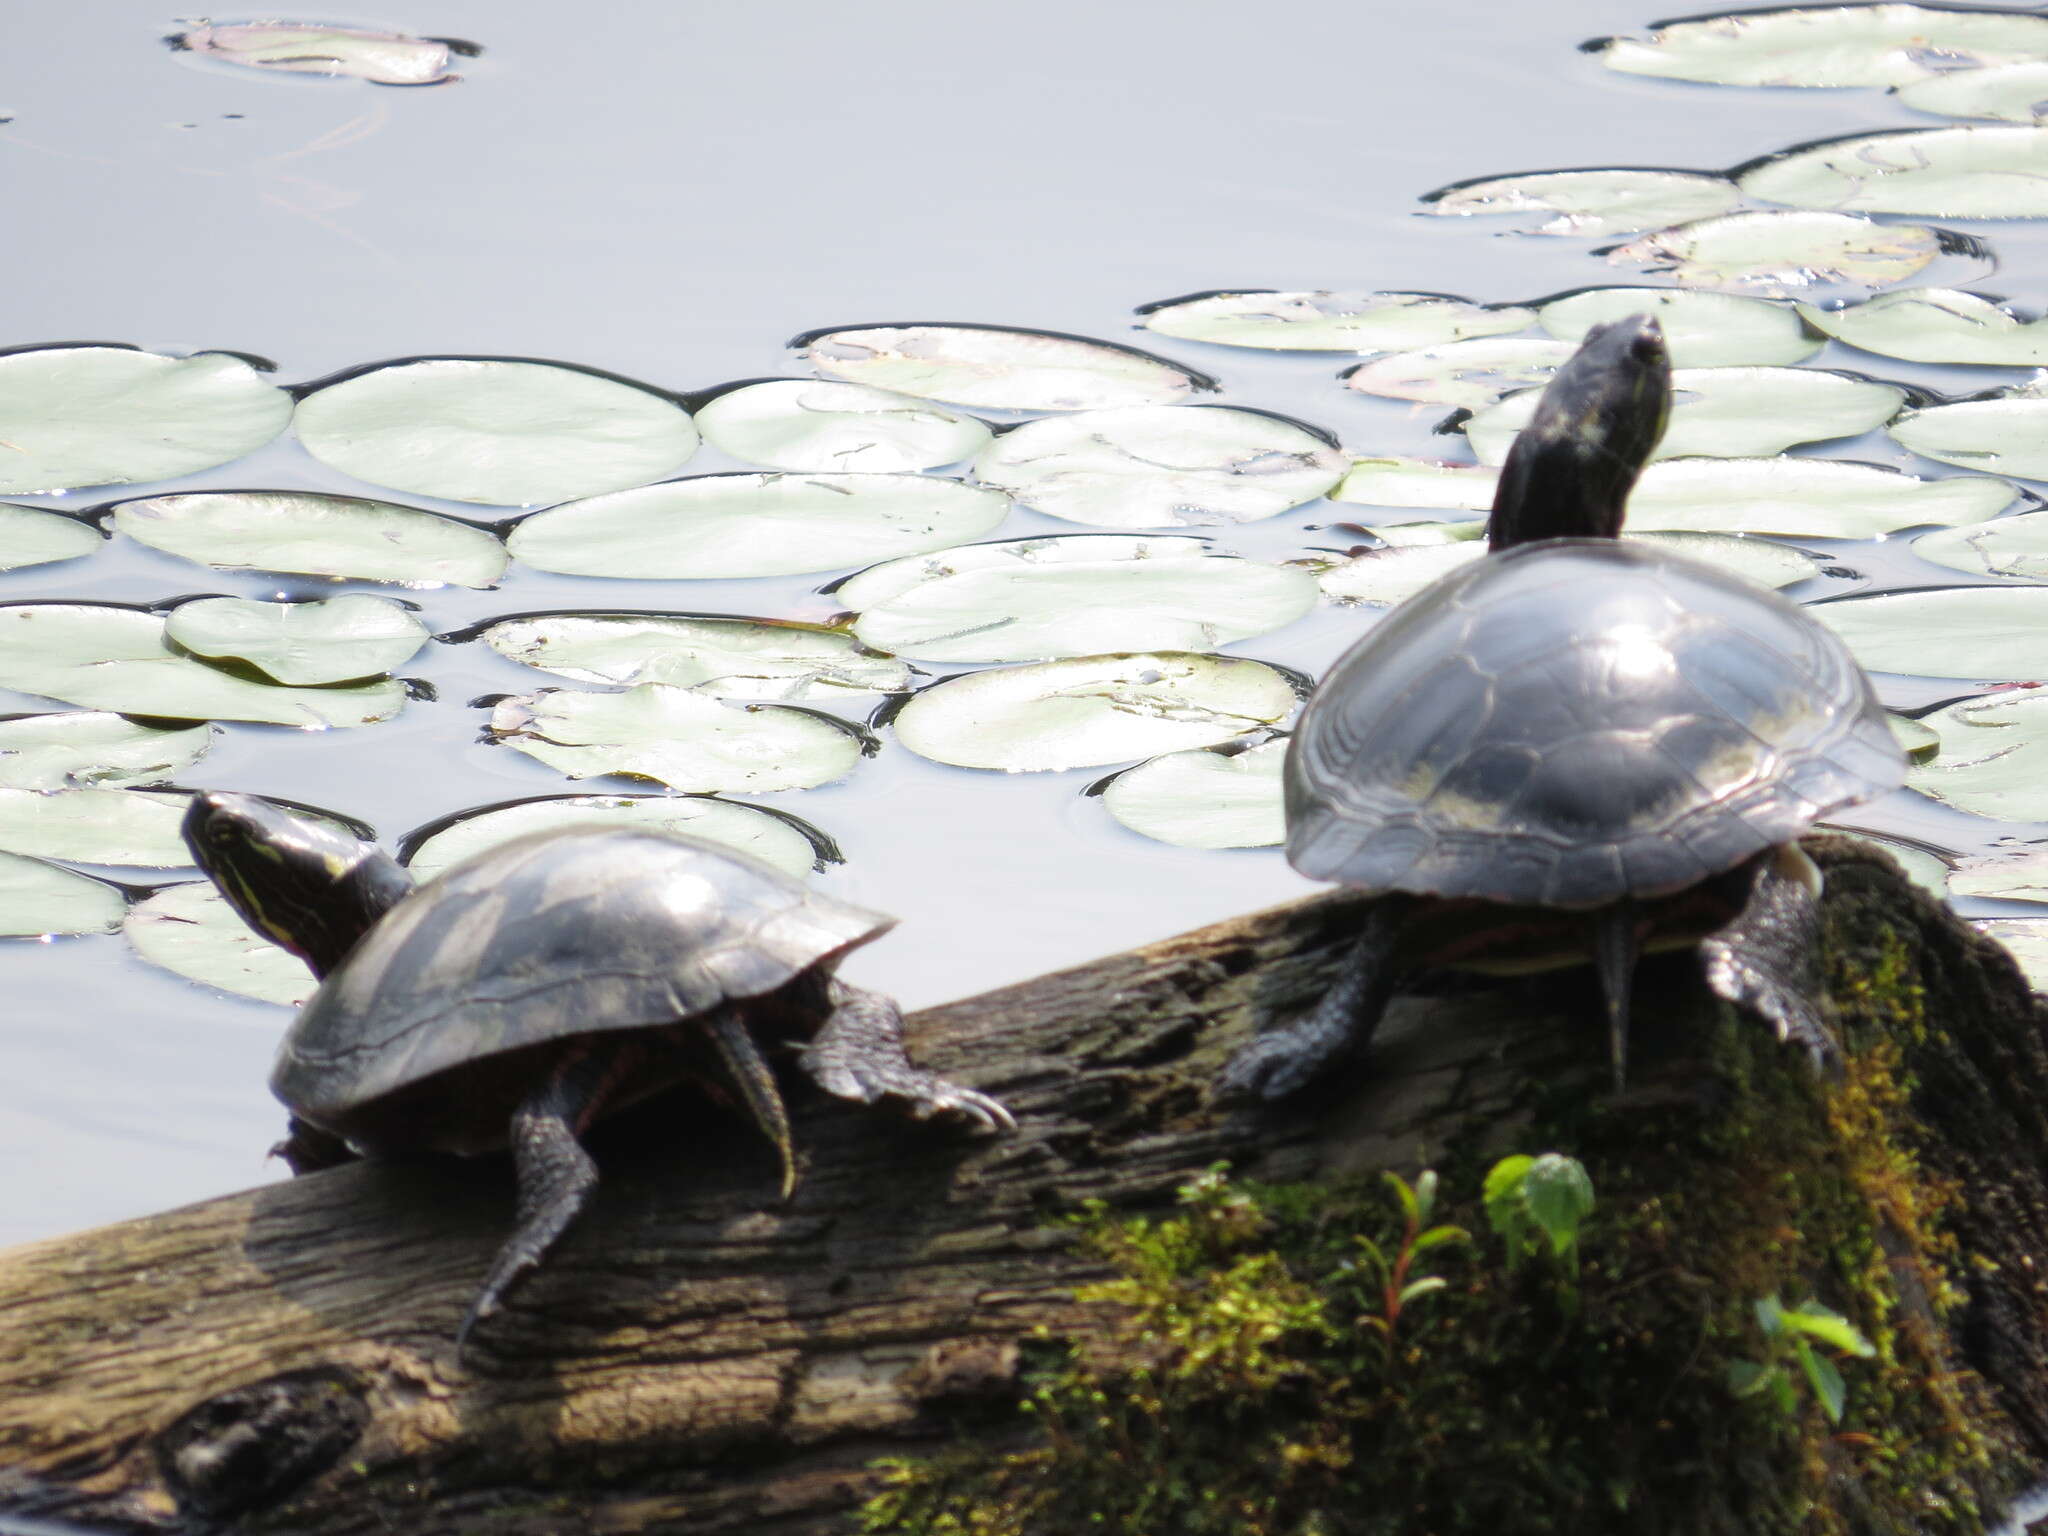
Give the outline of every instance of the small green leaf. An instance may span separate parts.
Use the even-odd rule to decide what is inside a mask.
[[[1521,1181],[1522,1194],[1530,1215],[1549,1237],[1554,1254],[1563,1255],[1575,1242],[1582,1219],[1594,1209],[1595,1197],[1590,1178],[1579,1161],[1561,1154],[1549,1153],[1536,1157]]]
[[[1753,1309],[1759,1325],[1767,1338],[1776,1339],[1785,1332],[1784,1310],[1775,1293],[1755,1300]]]
[[[1839,1372],[1831,1361],[1812,1350],[1803,1339],[1795,1343],[1795,1351],[1804,1372],[1831,1423],[1840,1424],[1845,1402],[1845,1385]]]
[[[1417,1224],[1422,1220],[1421,1206],[1417,1190],[1397,1173],[1387,1170],[1383,1175],[1383,1180],[1392,1188],[1406,1218],[1409,1222]]]
[[[1427,1222],[1434,1207],[1440,1180],[1435,1170],[1424,1170],[1418,1177],[1415,1185],[1416,1215],[1418,1222]]]
[[[1404,1305],[1412,1299],[1445,1289],[1448,1283],[1444,1278],[1431,1276],[1416,1280],[1404,1287],[1398,1294],[1398,1301]]]
[[[1761,1362],[1739,1359],[1729,1363],[1726,1370],[1728,1385],[1737,1397],[1753,1396],[1765,1389],[1771,1376],[1778,1371],[1778,1367]]]
[[[1875,1346],[1841,1314],[1809,1298],[1796,1308],[1784,1309],[1780,1314],[1784,1326],[1788,1329],[1817,1339],[1832,1348],[1864,1359],[1875,1354]]]
[[[1469,1241],[1470,1234],[1464,1229],[1447,1225],[1430,1228],[1418,1235],[1411,1247],[1411,1252],[1418,1253],[1453,1242]]]

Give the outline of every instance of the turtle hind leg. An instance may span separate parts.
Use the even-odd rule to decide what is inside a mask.
[[[801,1068],[826,1092],[859,1103],[872,1103],[885,1097],[901,1100],[914,1117],[921,1119],[943,1114],[963,1119],[977,1134],[992,1135],[1015,1129],[1015,1119],[995,1098],[911,1065],[901,1039],[902,1014],[893,999],[849,985],[835,977],[826,984],[830,1015],[800,1055]]]
[[[1618,1094],[1625,1090],[1630,1006],[1633,976],[1641,952],[1637,910],[1632,902],[1624,900],[1596,911],[1591,917],[1593,954],[1606,1008],[1614,1092]]]
[[[1819,935],[1818,872],[1796,845],[1787,845],[1761,857],[1755,871],[1748,904],[1734,920],[1700,942],[1706,982],[1717,995],[1763,1018],[1782,1040],[1804,1046],[1817,1069],[1837,1059],[1840,1052],[1819,1005],[1815,960]]]

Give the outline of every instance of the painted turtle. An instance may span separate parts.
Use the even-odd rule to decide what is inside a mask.
[[[918,1118],[946,1113],[989,1135],[1015,1126],[997,1100],[912,1067],[903,1051],[897,1005],[831,974],[845,953],[889,930],[894,919],[823,896],[745,853],[674,833],[576,828],[534,833],[485,851],[414,890],[406,871],[381,850],[245,794],[196,794],[183,824],[194,857],[251,925],[307,960],[323,981],[284,1036],[270,1086],[294,1114],[293,1136],[279,1149],[300,1172],[352,1155],[434,1150],[470,1155],[510,1145],[518,1176],[518,1226],[495,1258],[458,1334],[459,1342],[546,1253],[582,1209],[598,1176],[577,1135],[593,1118],[689,1078],[705,1078],[743,1105],[777,1148],[786,1198],[795,1185],[795,1161],[784,1103],[752,1031],[811,1035],[799,1063],[826,1092],[862,1103],[893,1098]]]
[[[1304,1018],[1260,1034],[1230,1058],[1216,1084],[1221,1099],[1276,1100],[1299,1090],[1366,1045],[1397,982],[1414,969],[1447,967],[1513,973],[1593,959],[1605,994],[1615,1087],[1625,1083],[1629,987],[1640,949],[1698,944],[1710,986],[1823,1058],[1833,1046],[1808,982],[1820,877],[1795,840],[1820,817],[1899,786],[1906,766],[1866,677],[1838,638],[1793,603],[1733,575],[1619,537],[1627,494],[1662,433],[1670,396],[1668,357],[1656,321],[1640,316],[1596,328],[1551,381],[1503,467],[1488,529],[1490,553],[1405,601],[1338,659],[1304,712],[1284,762],[1288,859],[1304,874],[1381,894],[1330,992]]]

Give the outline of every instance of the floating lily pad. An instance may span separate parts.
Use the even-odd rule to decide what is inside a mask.
[[[784,470],[893,472],[923,470],[971,458],[989,442],[990,430],[979,420],[908,395],[840,380],[770,380],[725,392],[699,409],[694,420],[708,443],[740,460]]]
[[[649,779],[682,791],[759,793],[815,787],[845,777],[863,757],[863,736],[844,723],[807,710],[757,703],[731,702],[661,683],[643,683],[620,692],[599,693],[554,689],[499,700],[491,711],[489,739],[519,750],[573,778],[619,774]]]
[[[1276,739],[1233,754],[1203,748],[1163,755],[1114,776],[1102,790],[1103,805],[1118,822],[1148,838],[1178,846],[1208,849],[1271,847],[1282,843],[1285,836],[1281,775],[1287,742]]]
[[[208,58],[267,71],[351,77],[379,84],[409,86],[437,84],[458,78],[451,73],[452,59],[457,52],[476,53],[474,46],[387,32],[269,22],[252,24],[195,27],[170,39],[174,47]]]
[[[1976,574],[2037,580],[2048,578],[2048,512],[2031,512],[1924,535],[1912,545],[1916,554],[1939,565]]]
[[[1696,17],[1660,24],[1647,39],[1602,39],[1598,50],[1606,66],[1617,71],[1717,84],[1820,87],[1904,85],[1948,70],[2048,55],[2048,19],[2021,12],[1983,11],[1889,3],[1775,9]]]
[[[1789,296],[1830,284],[1875,288],[1906,281],[1924,269],[1947,247],[1941,232],[1922,225],[1881,223],[1858,214],[1793,210],[1763,210],[1736,213],[1642,236],[1608,251],[1609,261],[1670,274],[1674,282],[1687,287],[1740,289],[1771,296]]]
[[[1909,396],[1902,387],[1825,370],[1790,368],[1677,369],[1672,376],[1673,403],[1668,426],[1654,456],[1660,460],[1685,456],[1748,457],[1773,454],[1796,444],[1858,435],[1890,421]],[[1529,390],[1507,398],[1467,419],[1464,431],[1481,463],[1500,465],[1511,442],[1532,415],[1541,391]]]
[[[1621,286],[1587,289],[1558,297],[1540,306],[1539,317],[1543,330],[1562,340],[1577,343],[1593,326],[1644,313],[1654,315],[1661,324],[1673,367],[1780,366],[1803,362],[1824,346],[1824,338],[1811,332],[1791,307],[1761,299],[1708,291]]]
[[[1920,720],[1887,712],[1886,722],[1894,739],[1912,762],[1922,762],[1931,758],[1939,751],[1940,734]]]
[[[2012,219],[2048,216],[2048,126],[1982,126],[1897,131],[1840,138],[1783,151],[1736,169],[1738,182],[1749,196],[1798,208],[1980,219]]]
[[[1989,899],[2048,902],[2048,849],[2033,848],[1973,856],[1959,861],[1948,882],[1949,890],[1959,896]]]
[[[189,798],[189,793],[108,788],[84,788],[49,791],[0,789],[0,851],[95,864],[164,868],[188,866],[192,861],[179,827]]]
[[[731,578],[820,572],[854,567],[973,539],[993,530],[1009,513],[1010,499],[998,491],[944,478],[905,474],[796,475],[735,473],[693,477],[571,503],[522,520],[507,539],[514,557],[536,568],[565,574],[622,578]]]
[[[1972,926],[1981,933],[1999,943],[2009,952],[2036,993],[2048,993],[2048,920],[1996,919],[1973,922]]]
[[[1466,340],[1420,350],[1387,355],[1355,367],[1342,376],[1349,389],[1382,397],[1479,409],[1516,390],[1544,383],[1553,371],[1576,351],[1575,344],[1551,338],[1496,337]]]
[[[2028,385],[1993,396],[1906,412],[1889,428],[1889,435],[1909,450],[1938,461],[1993,473],[2048,480],[2048,395]]]
[[[1924,479],[1881,465],[1803,457],[1674,459],[1648,466],[1628,499],[1627,524],[1634,530],[1679,529],[1852,539],[1871,538],[1907,527],[1977,523],[2009,508],[2022,496],[2017,486],[1987,475]]]
[[[899,741],[917,754],[957,766],[1020,772],[1104,765],[1224,742],[1281,721],[1298,703],[1293,685],[1276,669],[1254,661],[1184,652],[1152,652],[1067,659],[973,673],[940,682],[911,697],[892,721]]]
[[[807,333],[791,341],[821,374],[927,399],[989,409],[1064,411],[1167,404],[1215,387],[1213,379],[1167,359],[1131,348],[1083,337],[1023,329],[961,324],[919,324],[832,329]]]
[[[0,503],[0,572],[79,558],[96,552],[104,541],[104,535],[92,525],[64,515],[9,503]]]
[[[1957,702],[1921,718],[1939,739],[1935,757],[1909,767],[1908,786],[1971,813],[2013,821],[2048,821],[2048,695],[2035,690],[2010,690]]]
[[[1141,307],[1146,329],[1187,340],[1261,349],[1368,353],[1411,350],[1472,337],[1507,334],[1524,329],[1534,319],[1530,310],[1512,306],[1487,306],[1454,296],[1411,292],[1247,291],[1206,294]]]
[[[1542,172],[1476,179],[1453,184],[1424,195],[1425,212],[1441,217],[1541,212],[1552,216],[1526,230],[1533,234],[1590,237],[1668,227],[1727,212],[1740,204],[1742,196],[1734,184],[1721,174],[1646,168],[1601,168]]]
[[[137,609],[95,604],[29,603],[0,606],[0,686],[93,709],[195,720],[239,720],[314,728],[361,726],[392,717],[402,708],[405,696],[400,684],[384,681],[348,688],[288,688],[243,680],[172,650],[161,616]]]
[[[131,909],[121,927],[131,946],[143,960],[211,988],[295,1008],[306,1001],[319,984],[304,961],[254,931],[209,881],[165,886]]]
[[[112,508],[115,530],[137,542],[218,570],[246,569],[427,587],[450,585],[485,588],[499,581],[510,559],[494,534],[442,516],[371,499],[292,491],[184,492],[119,502]]]
[[[829,839],[801,819],[751,806],[701,796],[578,796],[521,800],[487,808],[418,829],[405,840],[411,850],[406,862],[414,875],[423,881],[462,861],[518,836],[565,826],[671,831],[707,839],[748,853],[799,879],[840,856]]]
[[[1381,456],[1356,459],[1342,481],[1329,493],[1330,499],[1378,506],[1449,511],[1483,511],[1491,508],[1499,472],[1491,466],[1472,466],[1394,456]]]
[[[1971,586],[1891,593],[1815,603],[1807,610],[1837,632],[1867,669],[1936,678],[1981,681],[2048,679],[2048,587]],[[1942,729],[1932,716],[1928,723]]]
[[[210,724],[168,729],[144,725],[112,712],[76,711],[0,718],[0,787],[29,790],[53,790],[88,787],[115,788],[162,783],[191,765],[207,752],[218,729]]]
[[[1949,864],[1942,858],[1914,845],[1855,829],[1851,834],[1881,849],[1896,861],[1907,878],[1937,899],[1945,901],[1949,898]],[[1835,830],[1822,822],[1816,830]]]
[[[564,366],[527,360],[449,357],[408,360],[353,374],[302,398],[293,421],[297,435],[312,456],[350,476],[410,493],[473,503],[516,506],[578,498],[637,485],[672,472],[693,456],[699,437],[688,413],[671,400],[635,385]]]
[[[2048,117],[2048,59],[2037,58],[2019,62],[1940,74],[1898,88],[1899,101],[1915,110],[1951,117],[1982,119],[2031,124]]]
[[[1886,356],[1931,363],[2030,366],[2048,365],[2048,320],[2026,321],[2008,307],[1976,294],[1952,289],[1924,288],[1879,295],[1863,303],[1834,310],[1803,304],[1798,310],[1812,325],[1846,344]]]
[[[492,623],[481,631],[482,641],[507,659],[581,681],[627,685],[657,681],[717,697],[801,701],[853,694],[900,693],[911,687],[912,669],[900,660],[868,653],[854,636],[843,631],[783,621],[702,616],[618,613],[551,613],[515,616]]]
[[[291,395],[264,380],[246,360],[217,352],[175,357],[122,347],[83,345],[0,352],[0,493],[35,493],[173,478],[211,468],[248,454],[278,435],[292,415]]]
[[[859,615],[854,632],[878,649],[926,660],[953,662],[1007,662],[1090,655],[1119,650],[1207,650],[1274,630],[1305,615],[1316,603],[1315,580],[1304,571],[1215,554],[1204,539],[1170,536],[1074,535],[966,546],[877,566],[842,583],[837,596]]]
[[[111,933],[120,927],[127,898],[119,887],[40,860],[10,853],[0,853],[0,937],[25,937]]]
[[[426,626],[408,609],[387,599],[364,594],[347,594],[323,601],[275,603],[228,597],[203,598],[179,604],[166,617],[165,634],[170,641],[202,657],[238,659],[286,685],[317,685],[385,675],[412,657],[430,636]]]
[[[975,477],[1010,492],[1021,504],[1069,521],[1111,527],[1174,527],[1251,521],[1268,517],[1322,496],[1339,480],[1349,461],[1326,440],[1297,423],[1255,412],[1222,407],[1132,407],[1080,413],[1028,423],[1000,436],[975,462]]]

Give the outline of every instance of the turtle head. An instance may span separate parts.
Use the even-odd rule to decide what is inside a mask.
[[[1527,427],[1515,438],[1501,472],[1487,532],[1491,550],[1558,537],[1619,537],[1628,494],[1664,432],[1671,399],[1669,356],[1660,325],[1649,315],[1638,315],[1592,328],[1575,354],[1551,378]]]
[[[382,915],[412,890],[411,876],[383,850],[330,825],[290,811],[253,795],[213,791],[194,794],[181,828],[195,861],[250,927],[306,961],[318,976],[325,976]]]

